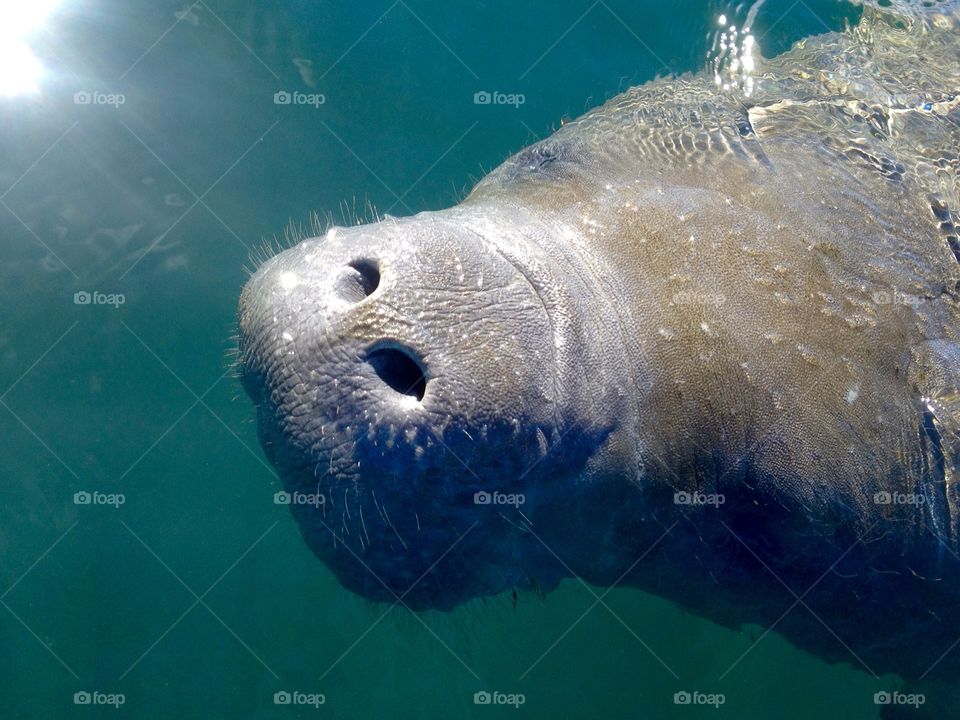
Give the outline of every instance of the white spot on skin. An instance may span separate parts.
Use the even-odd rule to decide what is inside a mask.
[[[420,401],[416,397],[410,396],[405,396],[399,400],[399,405],[405,409],[409,410],[417,407],[420,405]]]
[[[282,289],[289,291],[301,284],[301,278],[294,272],[290,271],[282,272],[279,278],[279,282]]]
[[[727,22],[727,18],[726,15],[720,15],[718,19],[718,24],[721,26],[725,26]]]
[[[845,396],[845,400],[849,405],[853,405],[857,399],[859,395],[859,385],[854,385],[850,388],[849,388]]]
[[[292,342],[293,340],[293,336],[289,331],[285,331],[282,335],[283,339],[288,342]]]

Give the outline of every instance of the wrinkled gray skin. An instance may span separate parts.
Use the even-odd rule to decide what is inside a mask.
[[[960,634],[955,612],[960,602],[960,435],[960,245],[957,240],[960,130],[960,43],[955,15],[898,16],[869,9],[853,31],[809,39],[775,60],[761,60],[753,96],[719,91],[710,75],[685,76],[632,89],[504,162],[455,208],[355,227],[334,229],[267,260],[247,284],[240,301],[241,376],[258,409],[262,444],[289,491],[324,494],[323,506],[291,505],[306,542],[348,588],[370,599],[441,610],[515,588],[549,590],[565,577],[643,588],[726,626],[761,623],[822,658],[926,682],[957,677],[960,651],[947,652]],[[524,494],[524,505],[474,503],[478,491]],[[675,503],[681,491],[723,494],[720,506]]]

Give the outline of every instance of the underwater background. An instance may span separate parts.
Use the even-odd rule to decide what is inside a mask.
[[[742,23],[749,6],[703,0],[449,1],[276,2],[64,0],[15,38],[20,11],[3,5],[0,21],[0,339],[0,718],[274,718],[701,717],[732,718],[877,718],[874,692],[895,688],[895,678],[876,680],[848,665],[828,666],[759,628],[723,629],[637,590],[615,589],[599,602],[591,590],[571,579],[545,598],[529,593],[474,602],[448,615],[372,605],[345,590],[307,549],[285,505],[274,502],[279,483],[258,445],[253,411],[232,369],[237,297],[262,248],[291,227],[310,229],[313,212],[341,223],[447,207],[509,155],[632,84],[706,68],[721,16]],[[798,40],[857,21],[856,7],[826,0],[768,0],[759,7],[753,30],[763,55],[778,54]],[[722,703],[684,706],[678,693],[722,695]]]

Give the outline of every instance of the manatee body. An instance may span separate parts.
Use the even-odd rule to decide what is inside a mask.
[[[960,664],[955,610],[960,604],[960,249],[954,224],[960,220],[960,34],[955,6],[942,4],[934,11],[866,8],[857,28],[804,41],[774,60],[759,60],[753,94],[727,92],[706,74],[659,81],[630,90],[507,160],[452,209],[327,232],[274,256],[259,268],[243,291],[239,310],[242,382],[257,405],[261,442],[288,491],[305,541],[347,587],[370,599],[441,610],[515,588],[549,590],[565,577],[644,589],[729,627],[758,622],[819,657],[926,683],[956,677]],[[298,502],[297,495],[322,494],[324,503]]]

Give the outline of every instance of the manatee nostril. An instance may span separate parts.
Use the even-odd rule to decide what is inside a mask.
[[[368,353],[366,357],[366,361],[381,380],[399,394],[415,398],[419,401],[423,399],[426,390],[427,380],[426,373],[420,362],[414,358],[408,350],[396,347],[380,347]]]
[[[334,287],[336,294],[343,300],[354,303],[359,302],[373,293],[378,287],[380,280],[379,268],[375,260],[361,259],[350,262],[337,278]]]

